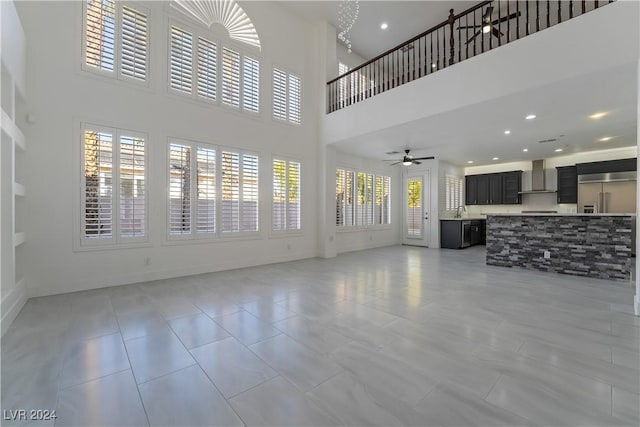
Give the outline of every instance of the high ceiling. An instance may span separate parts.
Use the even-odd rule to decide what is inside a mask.
[[[370,59],[387,50],[398,45],[416,35],[446,20],[450,9],[454,8],[454,13],[458,13],[480,2],[477,1],[369,1],[359,0],[359,16],[351,32],[353,51],[365,59]],[[338,12],[340,1],[288,1],[283,3],[299,15],[311,21],[327,21],[338,29]],[[389,25],[385,31],[380,28],[381,22],[385,22]]]
[[[548,158],[580,152],[635,146],[637,142],[637,62],[626,66],[615,68],[500,98],[347,140],[335,145],[341,151],[368,158],[381,159],[390,158],[384,153],[412,148],[415,156],[432,156],[461,166],[476,165]],[[446,20],[451,8],[458,13],[478,3],[478,1],[370,1],[360,0],[360,14],[351,34],[353,51],[367,60]],[[324,20],[337,27],[339,1],[291,1],[283,3],[294,12],[311,21]],[[609,111],[608,115],[599,120],[592,120],[587,117],[597,111]],[[534,121],[528,121],[523,118],[531,113],[538,115]],[[381,22],[389,23],[387,31],[380,28]],[[512,132],[508,136],[503,133],[508,129]],[[610,136],[608,142],[599,140]]]
[[[582,76],[488,101],[354,138],[335,144],[340,151],[370,158],[383,159],[395,157],[384,154],[390,151],[401,151],[410,147],[414,156],[432,156],[462,166],[470,166],[469,161],[476,165],[548,158],[581,152],[635,146],[637,139],[637,64],[628,65]],[[606,116],[599,119],[592,119],[588,116],[598,112],[608,112]],[[529,113],[538,116],[533,120],[524,119]],[[511,130],[509,135],[504,134],[504,130]],[[600,140],[607,137],[612,138],[606,141]]]

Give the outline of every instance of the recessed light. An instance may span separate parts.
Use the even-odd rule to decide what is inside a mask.
[[[528,152],[529,151],[526,147],[525,149],[524,147],[523,152]]]
[[[524,118],[527,120],[532,120],[536,118],[536,115],[535,114],[532,114],[528,115]]]
[[[601,118],[607,115],[609,113],[605,112],[598,112],[589,116],[590,119],[592,119],[596,120]]]
[[[509,130],[505,130],[504,133],[506,135],[508,135],[512,132]]]
[[[495,161],[498,160],[500,159],[497,157],[494,157],[491,159]]]
[[[600,138],[598,141],[602,142],[606,142],[611,140],[612,139],[614,138],[612,137],[602,137],[604,138]]]
[[[555,149],[555,152],[561,152],[564,150],[562,148],[559,148]]]
[[[382,30],[386,30],[388,28],[388,24],[385,22],[383,22],[380,26],[380,27]]]
[[[474,162],[470,160],[466,162],[469,164],[473,164]]]
[[[432,68],[436,68],[436,64],[434,63],[432,63],[431,66]]]

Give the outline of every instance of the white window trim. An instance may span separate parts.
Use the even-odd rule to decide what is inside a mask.
[[[304,210],[302,200],[303,202],[302,183],[302,174],[303,166],[300,160],[287,156],[272,155],[270,166],[270,174],[271,178],[270,189],[271,190],[270,195],[271,204],[270,215],[270,231],[271,237],[300,235],[304,234],[303,215]],[[288,180],[288,166],[290,162],[298,163],[300,167],[299,176],[299,189],[298,189],[300,201],[300,228],[294,229],[290,229],[286,227],[286,221],[285,224],[285,229],[281,230],[274,230],[273,205],[273,160],[278,160],[285,161],[287,170],[286,176]],[[286,191],[286,199],[288,202],[289,196],[289,190],[287,186]]]
[[[149,9],[141,6],[139,2],[126,2],[118,0],[114,0],[116,5],[115,24],[114,57],[114,68],[113,72],[105,71],[87,64],[86,50],[87,36],[86,32],[87,18],[87,0],[81,1],[82,12],[81,43],[81,70],[91,74],[101,76],[109,79],[113,81],[120,81],[136,85],[142,87],[149,88],[151,80],[151,64],[152,60],[151,49],[152,42],[151,31],[151,17]],[[123,6],[129,6],[134,9],[145,14],[147,19],[147,39],[146,66],[146,76],[144,80],[135,79],[129,76],[122,75],[121,68],[122,32],[121,33],[122,21],[122,10]]]
[[[194,23],[188,23],[171,15],[166,21],[166,26],[165,30],[167,42],[165,71],[166,75],[164,85],[166,93],[179,99],[191,101],[196,104],[214,106],[226,111],[239,113],[244,116],[258,118],[262,116],[264,108],[264,77],[264,67],[261,52],[258,48],[240,43],[222,35],[216,31],[202,28]],[[171,72],[171,26],[176,26],[181,29],[192,34],[193,41],[192,64],[192,93],[187,93],[171,88],[170,84]],[[197,44],[198,36],[216,44],[216,99],[214,100],[197,95]],[[240,54],[240,89],[239,106],[234,106],[223,103],[221,97],[222,89],[222,52],[225,47]],[[245,55],[259,63],[258,90],[258,98],[259,108],[257,112],[243,108],[244,95],[243,91],[244,85],[243,68]]]
[[[357,177],[358,173],[363,173],[366,175],[373,175],[373,190],[372,213],[375,222],[375,181],[377,176],[388,177],[390,181],[389,191],[390,199],[394,199],[392,182],[393,176],[388,172],[382,172],[356,168],[337,164],[334,170],[343,170],[347,173],[350,172],[354,173],[353,192],[353,201],[357,196]],[[392,204],[390,201],[389,206],[389,214],[390,224],[375,224],[355,225],[356,221],[355,210],[357,204],[353,203],[353,219],[354,225],[337,225],[335,214],[333,221],[336,231],[340,233],[370,230],[377,230],[392,229],[394,224],[394,217],[391,215],[392,211]],[[334,201],[336,197],[335,190],[336,184],[334,178],[333,183]],[[365,205],[368,203],[365,200]]]
[[[149,232],[149,176],[149,152],[150,146],[147,133],[139,131],[134,131],[107,125],[97,125],[89,121],[83,121],[75,120],[74,127],[77,131],[74,147],[76,154],[74,158],[74,170],[72,188],[78,188],[78,179],[80,183],[80,191],[73,190],[73,251],[77,252],[146,247],[151,247]],[[82,231],[84,222],[83,204],[85,187],[84,172],[84,133],[86,129],[108,132],[113,133],[113,141],[119,141],[120,135],[124,133],[128,136],[137,136],[145,139],[145,210],[144,237],[130,238],[121,239],[118,235],[119,227],[119,210],[115,207],[119,206],[119,201],[113,205],[116,212],[114,222],[114,237],[100,241],[85,238]],[[118,179],[112,179],[112,190],[119,184],[119,172]],[[115,201],[119,193],[119,189],[111,191]]]
[[[177,244],[181,242],[185,244],[194,243],[218,242],[244,240],[252,240],[261,238],[262,234],[262,206],[260,194],[263,190],[261,174],[262,162],[262,155],[258,152],[235,147],[231,147],[173,137],[169,137],[164,151],[165,155],[165,182],[167,186],[167,192],[165,206],[165,221],[164,244]],[[197,211],[191,212],[190,234],[171,234],[170,216],[171,200],[168,192],[170,179],[170,164],[169,149],[171,144],[189,145],[192,149],[200,147],[216,150],[216,194],[215,233],[200,233],[194,232],[194,219]],[[258,157],[258,200],[257,231],[222,232],[222,225],[221,198],[222,192],[221,165],[221,151],[229,151],[243,155],[252,155]],[[193,174],[191,188],[197,189],[197,174]],[[239,170],[241,175],[242,169],[241,163]],[[240,219],[242,213],[239,211]],[[193,157],[189,160],[193,162]]]
[[[304,103],[304,97],[303,93],[304,83],[301,73],[293,71],[287,67],[282,67],[276,64],[272,64],[269,84],[271,96],[270,101],[270,112],[271,120],[276,123],[285,124],[292,126],[302,126],[304,119],[303,109]],[[286,95],[285,99],[286,111],[286,119],[275,118],[273,107],[275,98],[274,83],[274,74],[276,69],[286,74]],[[294,122],[289,119],[289,111],[290,107],[289,100],[289,80],[291,75],[299,79],[300,85],[300,101],[299,99],[300,109],[299,113],[300,121],[298,122]]]

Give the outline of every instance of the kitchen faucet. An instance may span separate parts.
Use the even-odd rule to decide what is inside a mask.
[[[461,205],[456,208],[456,213],[455,218],[461,218],[461,213],[460,208],[462,208],[462,211],[466,212],[466,209],[464,205]]]

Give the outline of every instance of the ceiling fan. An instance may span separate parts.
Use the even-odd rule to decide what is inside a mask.
[[[458,29],[467,29],[469,28],[474,29],[479,28],[474,34],[474,35],[467,40],[465,44],[469,44],[473,40],[482,33],[486,34],[490,32],[494,36],[498,38],[504,34],[496,27],[496,25],[502,23],[520,16],[522,12],[516,12],[496,20],[492,20],[493,6],[488,6],[483,15],[481,24],[465,26],[459,26]]]
[[[389,162],[395,162],[390,164],[390,166],[396,165],[401,163],[406,166],[412,165],[413,164],[418,165],[422,163],[418,160],[427,160],[434,159],[434,156],[422,157],[413,157],[410,153],[410,149],[404,150],[405,154],[401,160],[393,159],[383,160]],[[390,152],[389,154],[395,154],[398,152]]]

